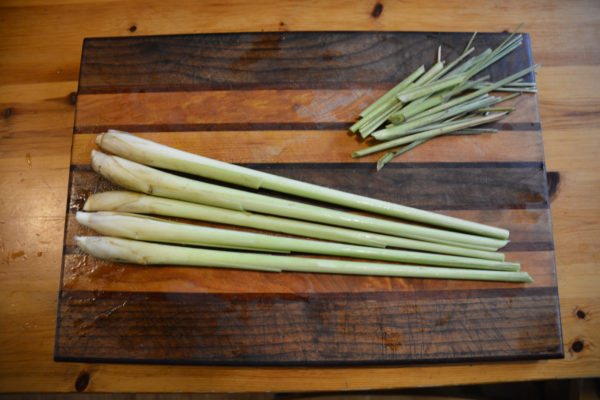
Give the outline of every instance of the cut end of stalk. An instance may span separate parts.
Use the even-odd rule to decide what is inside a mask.
[[[102,147],[102,143],[105,133],[102,133],[98,135],[95,140],[95,144],[99,146],[100,147]]]
[[[92,213],[78,211],[75,217],[78,223],[85,226],[89,226],[90,216],[91,218]]]

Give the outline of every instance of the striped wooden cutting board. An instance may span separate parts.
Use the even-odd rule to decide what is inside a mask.
[[[536,95],[523,95],[514,101],[517,111],[495,125],[501,133],[476,136],[455,136],[436,139],[406,154],[376,174],[376,155],[355,160],[348,155],[364,145],[346,130],[360,110],[420,65],[431,65],[439,44],[446,59],[453,60],[463,49],[471,34],[383,32],[285,32],[86,39],[83,49],[74,133],[55,355],[56,360],[195,364],[286,365],[367,364],[555,358],[563,355],[548,192]],[[522,284],[285,273],[278,274],[203,268],[137,266],[102,262],[81,253],[74,245],[75,234],[94,234],[74,222],[74,214],[91,193],[116,188],[90,169],[90,154],[96,134],[111,128],[125,130],[167,145],[221,160],[356,193],[510,229],[512,242],[504,249],[509,261],[519,261],[535,280],[534,284]],[[486,71],[495,81],[532,64],[528,35],[520,49]],[[475,42],[478,50],[498,45],[506,34],[480,34]]]

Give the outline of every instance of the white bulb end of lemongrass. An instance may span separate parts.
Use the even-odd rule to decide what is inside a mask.
[[[80,249],[86,253],[101,259],[113,262],[133,263],[145,265],[149,264],[148,260],[143,256],[122,245],[121,241],[106,237],[97,237],[75,236],[75,242]]]
[[[112,156],[96,150],[91,150],[91,164],[94,171],[108,179],[108,180],[125,188],[144,193],[153,194],[154,189],[151,183],[157,171],[153,169],[137,163],[118,157]]]
[[[76,219],[78,223],[87,227],[88,225],[89,227],[90,218],[92,214],[92,213],[78,211],[75,216]]]
[[[131,135],[131,133],[114,129],[108,129],[107,132],[102,133],[97,136],[95,142],[99,147],[102,147],[102,144],[106,134],[108,133],[117,134],[124,134]]]
[[[143,194],[126,191],[111,191],[109,192],[97,193],[89,196],[83,207],[83,211],[127,211],[127,207],[134,204],[147,196]]]

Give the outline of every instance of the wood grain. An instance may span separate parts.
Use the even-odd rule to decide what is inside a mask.
[[[137,362],[161,362],[224,364],[262,364],[266,354],[270,354],[267,364],[284,365],[339,364],[343,365],[411,361],[467,361],[482,354],[487,358],[530,358],[532,354],[555,357],[560,353],[560,344],[552,340],[559,332],[554,320],[554,290],[545,288],[539,291],[512,289],[494,291],[492,296],[488,291],[455,291],[449,299],[447,293],[411,293],[406,297],[396,292],[382,294],[290,294],[208,295],[104,292],[90,298],[87,292],[64,292],[61,301],[61,322],[58,334],[57,353],[60,360],[74,360],[115,361],[115,354],[119,355],[116,361]],[[453,331],[462,332],[462,341],[447,337]],[[481,321],[487,321],[477,329],[465,332],[464,327],[478,325]],[[310,315],[317,329],[307,324],[306,315]],[[529,343],[533,338],[536,346],[534,352]],[[378,337],[373,341],[374,329]],[[513,332],[508,338],[505,331]]]
[[[322,275],[295,273],[269,274],[213,268],[192,268],[151,266],[145,267],[97,262],[74,249],[73,253],[65,255],[62,284],[65,291],[89,291],[91,298],[104,291],[174,293],[232,293],[297,294],[309,300],[314,293],[370,293],[374,292],[395,293],[400,292],[415,293],[433,291],[447,291],[447,296],[452,296],[453,291],[478,290],[507,289],[518,287],[524,289],[538,287],[547,288],[555,285],[552,251],[509,252],[506,260],[521,262],[523,268],[534,278],[535,282],[527,286],[503,283],[446,281],[440,280],[405,279],[382,277],[348,277],[331,274]]]
[[[598,349],[598,287],[596,243],[600,237],[599,179],[595,171],[600,170],[597,113],[592,112],[600,106],[600,61],[598,3],[592,0],[509,2],[491,5],[484,1],[472,1],[466,9],[463,1],[428,2],[418,1],[386,2],[378,19],[371,16],[374,4],[336,1],[306,7],[304,2],[266,0],[249,3],[191,3],[174,7],[169,3],[154,1],[35,0],[26,2],[5,0],[1,6],[0,77],[0,150],[1,180],[0,198],[1,277],[3,328],[0,332],[0,387],[7,392],[39,391],[52,392],[74,391],[78,376],[90,376],[85,392],[146,392],[169,391],[188,392],[348,390],[596,376],[600,367]],[[498,32],[512,29],[521,19],[527,22],[525,29],[531,36],[534,60],[544,65],[537,75],[546,160],[549,170],[560,172],[560,184],[551,204],[565,351],[564,360],[363,368],[316,368],[204,367],[61,363],[52,362],[56,316],[58,285],[74,106],[66,101],[76,89],[83,37],[152,35],[207,32],[297,30],[342,30],[483,31]],[[584,350],[572,352],[571,345],[581,340]],[[48,107],[51,102],[64,102],[64,106]],[[585,312],[585,319],[578,318],[577,311]],[[254,159],[243,159],[239,162],[260,162]],[[13,109],[7,118],[5,110]]]
[[[313,89],[327,87],[337,90],[344,87],[364,87],[368,89],[385,85],[394,85],[425,62],[431,65],[438,46],[442,44],[444,58],[453,59],[460,55],[470,37],[471,33],[440,34],[433,32],[408,32],[401,36],[393,32],[331,32],[325,36],[320,32],[305,32],[301,35],[276,32],[248,33],[241,37],[236,34],[186,35],[154,37],[109,39],[88,39],[84,44],[79,93],[95,92],[169,91],[185,88],[199,92],[204,88],[216,89],[275,88]],[[514,52],[487,70],[492,80],[517,72],[519,65],[531,64],[530,54],[526,52]],[[493,48],[503,41],[502,35],[479,37],[477,44],[480,49]],[[528,47],[529,39],[526,35],[524,41]],[[526,79],[534,78],[531,73]]]

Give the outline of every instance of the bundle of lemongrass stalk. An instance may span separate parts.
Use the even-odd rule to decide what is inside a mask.
[[[485,76],[478,79],[470,79],[516,49],[522,44],[522,36],[516,34],[523,23],[512,34],[493,51],[488,48],[479,55],[471,57],[461,64],[475,49],[471,46],[476,35],[472,36],[461,55],[446,66],[441,58],[441,48],[438,48],[438,60],[428,71],[422,66],[360,113],[358,121],[349,129],[354,133],[359,133],[363,138],[372,137],[383,142],[351,153],[354,158],[404,146],[397,150],[388,152],[377,161],[377,171],[394,158],[438,136],[452,134],[469,134],[496,133],[497,129],[473,127],[490,123],[501,119],[514,110],[514,107],[493,107],[497,104],[514,98],[523,92],[536,92],[535,83],[522,82],[522,78],[540,66],[534,65],[494,83],[488,82],[489,76]],[[491,91],[504,92],[516,92],[505,96],[489,96]]]
[[[298,181],[218,161],[172,148],[119,131],[109,131],[98,136],[96,143],[102,149],[114,155],[92,150],[92,168],[114,184],[136,192],[115,191],[92,194],[76,217],[78,222],[106,236],[76,237],[76,243],[85,252],[103,259],[127,263],[182,265],[248,269],[272,272],[285,271],[520,282],[533,282],[528,273],[520,271],[519,263],[507,262],[497,250],[508,243],[508,231],[498,228]],[[356,214],[199,181],[159,170],[153,167],[181,172],[254,189],[265,189],[430,225],[429,227]],[[147,216],[147,214],[198,220],[284,233],[296,237],[285,237],[184,223]],[[302,257],[282,254],[294,252],[383,261],[379,262]]]

